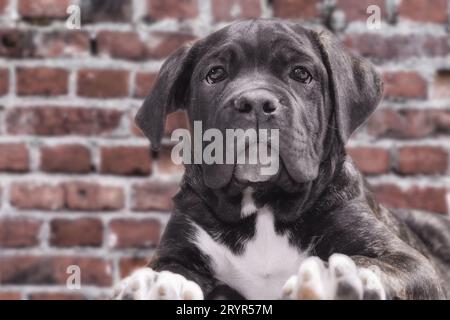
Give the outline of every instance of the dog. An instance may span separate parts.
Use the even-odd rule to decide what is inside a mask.
[[[115,299],[387,299],[446,299],[450,291],[450,221],[440,216],[418,211],[388,210],[375,201],[366,182],[345,152],[345,146],[351,134],[368,119],[381,100],[383,87],[380,77],[369,62],[348,52],[330,32],[305,27],[300,24],[273,19],[258,19],[234,23],[189,46],[182,47],[165,61],[153,88],[136,115],[136,122],[156,150],[161,145],[166,115],[180,109],[187,111],[190,124],[200,120],[205,128],[236,129],[262,128],[279,130],[279,171],[268,177],[260,177],[254,166],[226,164],[187,164],[179,193],[174,198],[174,210],[150,265],[136,271],[117,285],[114,291]]]

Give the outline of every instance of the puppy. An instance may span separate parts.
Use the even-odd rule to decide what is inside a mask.
[[[166,115],[179,109],[186,110],[192,127],[199,120],[205,129],[214,128],[224,133],[226,129],[279,129],[279,145],[270,145],[279,152],[279,169],[268,177],[260,174],[261,164],[187,164],[180,191],[174,199],[175,208],[152,262],[148,267],[137,271],[118,285],[115,291],[115,299],[193,299],[234,298],[257,299],[442,299],[450,292],[450,222],[440,217],[420,212],[389,211],[374,200],[363,178],[345,152],[344,147],[350,136],[373,112],[382,97],[382,82],[370,63],[346,51],[329,32],[306,29],[299,24],[275,20],[254,20],[235,23],[193,44],[180,49],[167,59],[151,92],[136,116],[136,121],[156,150],[161,144]]]

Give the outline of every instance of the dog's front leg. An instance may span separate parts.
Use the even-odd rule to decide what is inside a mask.
[[[386,254],[378,258],[370,258],[362,256],[353,256],[352,259],[358,266],[363,267],[377,268],[379,271],[379,276],[385,289],[388,299],[410,299],[414,300],[435,299],[446,299],[445,294],[434,269],[430,263],[425,257],[418,253],[415,254],[399,252],[401,253]]]

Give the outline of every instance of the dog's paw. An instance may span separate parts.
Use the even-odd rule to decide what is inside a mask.
[[[195,283],[178,274],[166,271],[157,272],[149,268],[143,268],[136,271],[131,275],[123,280],[114,288],[113,299],[120,300],[203,300],[203,293],[200,287]]]
[[[345,299],[356,300],[386,300],[386,293],[379,277],[374,270],[366,268],[358,268],[349,256],[338,254],[334,254],[329,258],[328,267],[317,257],[310,257],[302,263],[297,274],[288,279],[282,290],[282,299],[305,300],[309,299],[324,300],[341,300]]]

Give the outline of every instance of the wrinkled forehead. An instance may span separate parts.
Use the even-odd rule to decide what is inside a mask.
[[[290,24],[274,21],[248,21],[236,23],[218,31],[205,38],[202,46],[204,49],[203,59],[213,58],[230,60],[234,59],[243,58],[249,61],[267,61],[271,59],[278,58],[282,60],[290,60],[292,57],[303,58],[310,60],[316,60],[319,53],[312,41],[308,30],[294,24]]]

